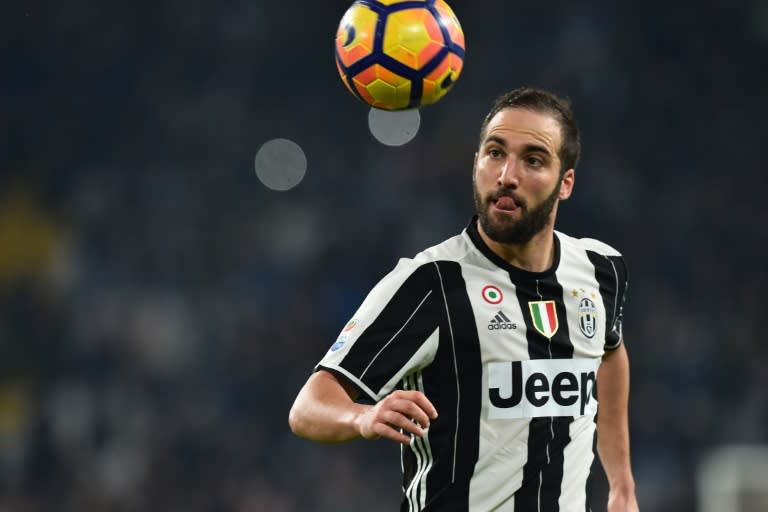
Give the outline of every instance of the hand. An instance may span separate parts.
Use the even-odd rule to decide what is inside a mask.
[[[381,437],[409,445],[411,440],[410,435],[423,436],[430,423],[430,419],[436,419],[438,415],[436,409],[423,393],[416,391],[406,391],[398,390],[387,396],[374,406],[369,408],[358,417],[356,424],[361,436],[366,439],[376,439]]]
[[[633,491],[615,490],[611,490],[609,493],[607,511],[610,512],[639,512],[639,506],[637,502],[636,496]]]

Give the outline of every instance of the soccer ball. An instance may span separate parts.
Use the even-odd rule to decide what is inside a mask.
[[[437,102],[451,89],[461,73],[465,51],[464,35],[458,20],[449,6],[442,0],[356,0],[345,13],[338,28],[335,45],[336,64],[344,84],[355,96],[376,108],[387,110],[401,110],[417,108]]]

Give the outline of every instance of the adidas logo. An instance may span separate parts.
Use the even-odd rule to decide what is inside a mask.
[[[517,325],[510,320],[500,309],[493,319],[489,322],[488,326],[488,330],[499,330],[516,329]]]

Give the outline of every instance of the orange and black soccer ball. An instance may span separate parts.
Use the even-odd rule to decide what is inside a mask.
[[[339,73],[346,87],[357,97],[375,108],[390,110],[412,109],[435,103],[446,95],[461,74],[465,53],[465,39],[460,23],[451,8],[442,0],[356,0],[345,13],[338,28],[335,45],[336,61]]]

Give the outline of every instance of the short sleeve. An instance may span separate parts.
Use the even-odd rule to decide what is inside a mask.
[[[606,350],[612,350],[618,348],[622,342],[623,336],[622,330],[623,326],[623,321],[624,305],[626,300],[628,285],[628,274],[624,259],[620,256],[608,256],[613,272],[613,277],[615,285],[615,303],[612,312],[609,312],[606,334],[605,347]]]
[[[436,264],[432,262],[418,265],[411,260],[403,260],[373,288],[315,369],[322,369],[344,377],[372,399],[378,401],[394,389],[406,374],[431,364],[437,350],[440,320],[444,310],[440,306],[438,288],[439,284]]]

